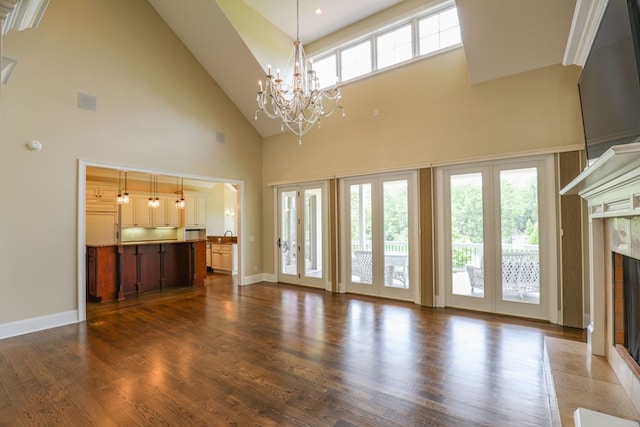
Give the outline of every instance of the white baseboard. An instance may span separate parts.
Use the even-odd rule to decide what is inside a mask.
[[[257,275],[245,276],[243,282],[244,285],[248,285],[261,282],[270,282],[274,283],[276,282],[275,275],[271,274],[255,274]]]
[[[43,316],[16,321],[3,324],[0,324],[0,339],[21,335],[70,324],[78,322],[78,310],[72,310],[64,312]]]

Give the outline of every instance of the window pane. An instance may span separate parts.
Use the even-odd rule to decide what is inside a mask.
[[[502,266],[501,270],[502,280],[502,299],[508,301],[535,304],[540,304],[539,261],[539,248],[537,168],[527,168],[526,169],[504,170],[500,172],[500,194]]]
[[[341,72],[342,82],[371,72],[371,42],[368,40],[364,42],[341,51]]]
[[[460,31],[458,27],[441,32],[440,35],[440,48],[444,48],[455,45],[461,43],[461,36]]]
[[[321,88],[329,87],[335,85],[337,81],[337,76],[336,55],[332,53],[332,55],[322,58],[313,62],[313,68],[316,72]]]
[[[296,207],[297,195],[297,191],[287,191],[282,193],[281,200],[281,228],[280,233],[282,257],[281,258],[281,273],[288,274],[298,274],[297,269],[296,246],[297,248],[297,212]]]
[[[420,45],[419,54],[423,55],[461,43],[461,38],[459,22],[456,8],[455,7],[438,14],[424,18],[419,21],[419,41]]]
[[[483,197],[483,182],[481,173],[471,173],[451,176],[450,183],[451,205],[451,237],[452,293],[454,294],[480,298],[484,297],[484,260]]]
[[[304,190],[304,215],[305,277],[311,277],[322,278],[322,237],[323,233],[322,222],[322,188],[315,188]]]
[[[380,69],[411,59],[412,55],[412,48],[411,25],[409,24],[377,37],[377,68]]]
[[[372,259],[372,200],[371,196],[372,188],[371,184],[355,184],[350,186],[350,229],[351,265],[351,282],[372,285],[373,270]]]
[[[440,30],[441,31],[448,29],[454,28],[455,27],[459,27],[459,21],[456,8],[453,8],[439,14]]]
[[[419,33],[421,37],[425,37],[431,35],[437,34],[439,31],[439,20],[438,15],[433,15],[435,16],[430,16],[419,21]]]
[[[383,183],[383,200],[384,266],[384,286],[388,287],[409,289],[409,263],[408,254],[409,244],[408,181],[405,179],[396,181],[387,181]]]

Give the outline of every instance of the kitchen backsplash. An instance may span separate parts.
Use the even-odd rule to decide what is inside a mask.
[[[149,241],[162,240],[178,240],[177,228],[135,228],[130,228],[122,229],[121,234],[121,242],[125,243],[128,242]]]

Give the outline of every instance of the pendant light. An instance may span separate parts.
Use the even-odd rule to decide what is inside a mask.
[[[156,174],[155,179],[155,190],[154,207],[156,208],[160,206],[160,201],[158,195],[158,182],[159,178]]]
[[[124,204],[124,198],[122,194],[121,187],[121,179],[122,171],[119,171],[118,184],[117,205],[118,204]]]
[[[124,193],[122,199],[122,203],[124,204],[128,204],[129,202],[129,196],[127,188],[127,176],[128,172],[126,171],[124,172],[125,178]]]
[[[127,191],[127,173],[125,170],[125,180],[124,193],[122,193],[121,188],[121,177],[122,171],[119,171],[118,189],[117,200],[117,204],[128,204],[129,202],[129,195]]]
[[[185,209],[184,190],[184,180],[182,177],[182,189],[181,191],[178,185],[178,177],[177,179],[177,188],[176,192],[177,196],[175,204],[177,209]]]
[[[151,175],[150,176],[150,196],[148,200],[148,207],[155,208],[159,207],[159,199],[157,195],[157,176]]]

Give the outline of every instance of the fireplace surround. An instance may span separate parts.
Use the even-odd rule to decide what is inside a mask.
[[[592,353],[596,355],[605,356],[636,408],[640,411],[640,367],[624,348],[624,327],[622,327],[620,314],[616,317],[616,304],[623,304],[620,295],[621,289],[615,289],[623,270],[615,270],[616,263],[622,263],[622,255],[640,260],[640,142],[612,147],[559,192],[561,195],[578,194],[586,201],[587,208],[589,239],[589,277],[585,278],[589,286],[588,344]]]

